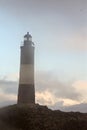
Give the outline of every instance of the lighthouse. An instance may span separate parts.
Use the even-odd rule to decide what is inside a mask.
[[[27,33],[24,37],[24,41],[22,46],[21,47],[20,63],[20,67],[19,82],[18,97],[18,104],[22,104],[20,103],[27,104],[35,104],[35,95],[34,80],[34,47],[35,49],[34,44],[32,41],[32,37],[29,33],[28,31]]]

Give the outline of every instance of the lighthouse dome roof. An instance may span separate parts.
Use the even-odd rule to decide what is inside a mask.
[[[24,35],[24,38],[28,37],[26,38],[32,38],[32,37],[29,33],[28,31],[27,34]]]

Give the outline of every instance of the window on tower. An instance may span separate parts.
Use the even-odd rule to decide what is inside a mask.
[[[29,37],[29,41],[32,41],[32,37]]]
[[[24,37],[24,41],[27,41],[27,37]]]

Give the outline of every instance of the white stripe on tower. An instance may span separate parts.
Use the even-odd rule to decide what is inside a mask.
[[[34,65],[30,64],[22,64],[20,68],[20,82],[19,80],[20,84],[34,84]]]

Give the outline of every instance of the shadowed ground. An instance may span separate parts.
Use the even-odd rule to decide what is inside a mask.
[[[37,104],[38,105],[30,105],[32,106],[26,105],[14,105],[6,107],[0,109],[0,130],[87,130],[87,114],[83,113],[75,112],[62,112],[58,110],[53,111],[49,109],[45,106],[41,106]]]

